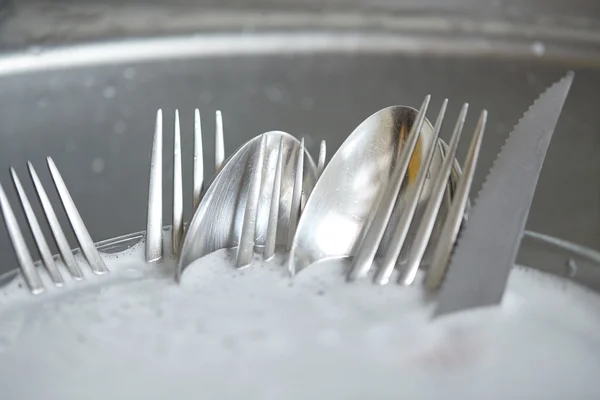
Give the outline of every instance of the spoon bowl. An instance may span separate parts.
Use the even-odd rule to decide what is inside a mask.
[[[184,269],[195,260],[220,249],[237,247],[240,243],[240,236],[244,229],[244,215],[248,212],[247,205],[253,193],[258,195],[255,212],[254,229],[254,247],[264,247],[266,243],[272,198],[279,197],[278,214],[275,233],[275,245],[287,244],[290,225],[295,223],[291,211],[294,206],[294,187],[296,182],[299,148],[303,153],[300,201],[300,210],[304,206],[317,181],[317,166],[300,141],[291,135],[281,131],[271,131],[258,136],[247,142],[225,162],[219,174],[214,177],[203,197],[192,219],[182,245],[175,279],[180,279]],[[281,180],[279,196],[274,196],[274,183],[279,162],[281,162]],[[253,185],[253,180],[258,174],[258,186]]]
[[[348,257],[353,255],[372,213],[389,183],[399,154],[402,150],[418,112],[415,108],[404,106],[392,106],[381,110],[370,116],[355,129],[334,155],[318,181],[304,210],[293,241],[289,264],[290,272],[296,273],[316,262],[327,259]],[[407,191],[411,186],[420,168],[423,157],[431,146],[437,147],[415,214],[416,219],[423,213],[437,171],[441,166],[446,145],[441,139],[435,142],[432,124],[425,119],[407,169],[407,178],[402,185],[398,199],[390,218],[390,226],[394,226],[400,216]],[[453,188],[461,174],[459,163],[454,161],[447,192],[440,210],[438,221],[443,221],[449,210]],[[386,250],[392,235],[391,229],[386,229],[376,255],[381,256]],[[434,241],[441,228],[441,223],[436,222],[433,233]],[[404,256],[411,246],[406,246],[399,259],[399,263],[404,262]],[[408,231],[408,238],[414,237],[416,228]],[[423,262],[427,263],[428,252]]]

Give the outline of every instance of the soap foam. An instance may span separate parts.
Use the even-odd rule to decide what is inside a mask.
[[[419,285],[404,287],[392,284],[382,287],[366,282],[346,283],[346,261],[331,261],[313,265],[293,278],[288,276],[282,256],[266,263],[257,258],[251,267],[235,270],[233,250],[218,251],[196,262],[185,270],[181,285],[175,284],[173,260],[155,264],[142,264],[143,248],[138,246],[125,255],[105,258],[111,274],[32,297],[23,287],[17,290],[18,280],[4,287],[0,312],[0,380],[3,399],[77,399],[136,398],[153,399],[242,398],[246,399],[367,398],[600,398],[600,297],[570,282],[532,270],[514,267],[503,303],[499,307],[476,310],[432,320],[433,303]]]

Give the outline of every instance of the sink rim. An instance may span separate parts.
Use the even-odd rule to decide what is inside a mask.
[[[572,66],[600,68],[600,27],[583,24],[568,26],[550,26],[545,23],[514,22],[501,19],[477,20],[467,17],[426,15],[415,16],[339,13],[312,14],[302,13],[220,13],[204,13],[199,25],[206,24],[203,28],[189,29],[192,33],[170,32],[162,35],[137,33],[124,39],[103,38],[103,33],[77,40],[77,35],[59,41],[47,39],[50,45],[34,41],[24,48],[0,53],[0,77],[21,74],[92,66],[188,59],[245,56],[336,54],[364,55],[375,54],[396,54],[498,58],[536,60],[542,62],[568,62]],[[218,21],[210,24],[211,18]],[[283,19],[281,23],[274,22]]]

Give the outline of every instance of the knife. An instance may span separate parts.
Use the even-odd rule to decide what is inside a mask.
[[[547,89],[533,104],[519,121],[510,134],[491,168],[459,237],[450,262],[445,280],[440,290],[434,316],[440,316],[473,308],[497,305],[501,302],[507,283],[511,268],[514,264],[539,176],[548,147],[573,79],[574,73],[570,73]]]

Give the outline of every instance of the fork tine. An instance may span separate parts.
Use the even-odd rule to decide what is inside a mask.
[[[457,187],[449,214],[444,224],[433,254],[433,260],[427,272],[425,280],[425,285],[427,289],[432,290],[439,288],[443,281],[450,256],[461,225],[469,193],[472,183],[476,164],[477,164],[487,119],[487,112],[485,109],[481,114],[468,150],[461,178]]]
[[[63,179],[52,158],[48,157],[47,160],[48,166],[63,207],[74,232],[81,249],[89,264],[93,273],[100,275],[108,272],[107,268],[92,240],[75,205]]]
[[[45,190],[37,173],[31,162],[27,163],[30,176],[34,185],[35,189],[53,236],[63,260],[64,263],[73,279],[78,280],[83,279],[83,275],[73,254],[68,242]]]
[[[290,209],[290,217],[287,242],[287,252],[291,249],[295,232],[296,231],[298,219],[301,211],[301,205],[303,178],[304,163],[305,143],[305,139],[302,137],[300,144],[299,149],[297,154],[295,176],[292,198]]]
[[[406,285],[412,284],[415,278],[428,243],[433,229],[454,161],[456,151],[468,109],[468,104],[465,103],[462,108],[457,121],[449,146],[449,150],[435,179],[430,196],[416,234],[416,239],[409,252],[407,264],[400,274],[399,283]]]
[[[17,192],[20,199],[21,205],[28,221],[29,225],[31,231],[43,262],[52,280],[56,286],[61,286],[64,284],[64,280],[59,271],[55,263],[52,253],[44,236],[36,216],[32,208],[28,198],[18,177],[15,170],[11,166],[10,170],[12,179]]]
[[[279,215],[279,208],[280,196],[282,181],[283,157],[283,137],[281,137],[279,146],[276,170],[273,185],[269,216],[266,239],[264,254],[264,259],[269,260],[274,256],[277,236],[277,230]]]
[[[375,210],[375,214],[370,224],[367,225],[367,231],[357,252],[354,258],[352,268],[348,277],[349,280],[354,280],[358,278],[366,276],[371,267],[378,248],[387,226],[407,171],[410,161],[421,131],[431,96],[427,95],[425,98],[409,133],[408,138],[401,151],[390,179],[388,187]]]
[[[236,266],[240,268],[251,264],[254,251],[257,212],[260,198],[260,191],[264,161],[266,150],[266,135],[263,134],[260,139],[259,150],[250,181],[248,191],[245,210],[242,225],[237,253],[236,262]]]
[[[172,233],[172,250],[174,255],[178,254],[183,234],[183,192],[182,173],[180,127],[179,111],[175,110],[174,142],[173,165],[173,210]]]
[[[405,241],[409,228],[414,216],[429,170],[433,157],[437,150],[438,139],[448,103],[448,99],[444,99],[435,124],[432,142],[428,152],[425,157],[419,171],[412,189],[400,216],[399,221],[384,257],[381,265],[375,277],[375,282],[381,285],[387,284],[391,276]]]
[[[217,110],[215,116],[216,120],[215,143],[215,174],[221,170],[224,160],[224,145],[223,122],[222,115],[221,111]]]
[[[193,171],[193,206],[195,211],[199,203],[203,189],[204,179],[204,174],[203,147],[202,138],[201,119],[199,110],[195,108],[194,123],[194,164]]]
[[[163,254],[162,225],[162,170],[163,126],[162,109],[157,111],[151,161],[149,184],[149,189],[145,251],[146,261],[151,262],[156,261],[162,258]]]
[[[326,141],[322,140],[320,144],[319,155],[318,154],[317,175],[317,179],[321,175],[325,167],[326,161]]]
[[[44,286],[39,275],[26,244],[12,209],[1,184],[0,185],[0,206],[11,241],[21,268],[22,275],[33,294],[38,294],[44,292]]]

